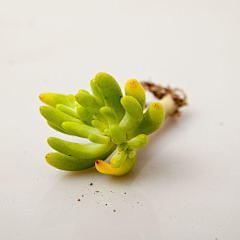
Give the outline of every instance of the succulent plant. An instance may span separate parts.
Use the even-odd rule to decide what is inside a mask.
[[[48,144],[58,152],[53,152],[46,155],[46,161],[54,167],[62,170],[73,171],[78,171],[90,168],[95,166],[98,171],[102,173],[120,176],[130,172],[136,161],[136,150],[145,147],[148,142],[148,135],[157,130],[161,125],[165,116],[163,105],[159,102],[154,102],[149,105],[147,110],[144,113],[145,101],[145,92],[143,87],[137,80],[133,79],[128,80],[125,87],[125,95],[124,97],[118,84],[114,78],[108,74],[104,73],[98,73],[94,79],[90,82],[92,94],[84,90],[80,90],[75,96],[71,94],[69,95],[50,93],[45,93],[40,95],[40,100],[50,106],[41,106],[40,111],[42,115],[47,121],[48,125],[55,130],[62,133],[83,138],[87,138],[93,143],[87,144],[82,144],[65,141],[54,137],[48,138]],[[117,150],[111,159],[110,164],[104,162],[117,148]]]

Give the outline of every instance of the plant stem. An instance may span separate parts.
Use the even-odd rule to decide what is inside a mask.
[[[178,108],[177,104],[175,102],[170,94],[168,94],[164,96],[160,101],[161,102],[163,106],[165,111],[165,115],[168,116],[170,116],[177,112]]]

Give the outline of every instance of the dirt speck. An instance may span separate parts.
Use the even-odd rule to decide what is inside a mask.
[[[113,210],[113,212],[116,212],[116,210]]]
[[[79,198],[77,201],[81,201]]]

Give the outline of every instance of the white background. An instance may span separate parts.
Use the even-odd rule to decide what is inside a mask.
[[[0,144],[1,148],[0,187],[0,240],[79,239],[109,239],[216,240],[240,240],[240,124],[239,103],[240,73],[240,0],[205,0],[201,1],[181,0],[154,0],[54,1],[22,1],[0,1],[0,79],[1,113]],[[94,169],[78,173],[65,172],[54,169],[45,162],[44,156],[51,150],[46,141],[50,135],[73,141],[82,141],[74,138],[64,136],[50,129],[39,112],[40,101],[37,96],[42,92],[75,93],[80,89],[90,90],[89,81],[100,71],[106,72],[114,76],[123,89],[126,81],[131,78],[142,80],[152,79],[155,83],[183,88],[187,92],[189,105],[183,109],[181,118],[166,119],[160,130],[150,136],[150,141],[147,147],[138,151],[137,162],[133,170],[125,177],[114,177],[100,174]]]

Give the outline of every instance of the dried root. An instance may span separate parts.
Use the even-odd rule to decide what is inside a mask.
[[[183,106],[187,105],[187,97],[185,93],[182,89],[176,88],[165,87],[158,85],[155,84],[151,82],[141,82],[141,83],[144,88],[144,89],[149,91],[157,98],[163,101],[164,101],[164,98],[166,98],[170,96],[173,101],[175,106],[171,106],[171,111],[169,111],[169,115],[175,115],[180,116],[179,108],[183,107]]]

